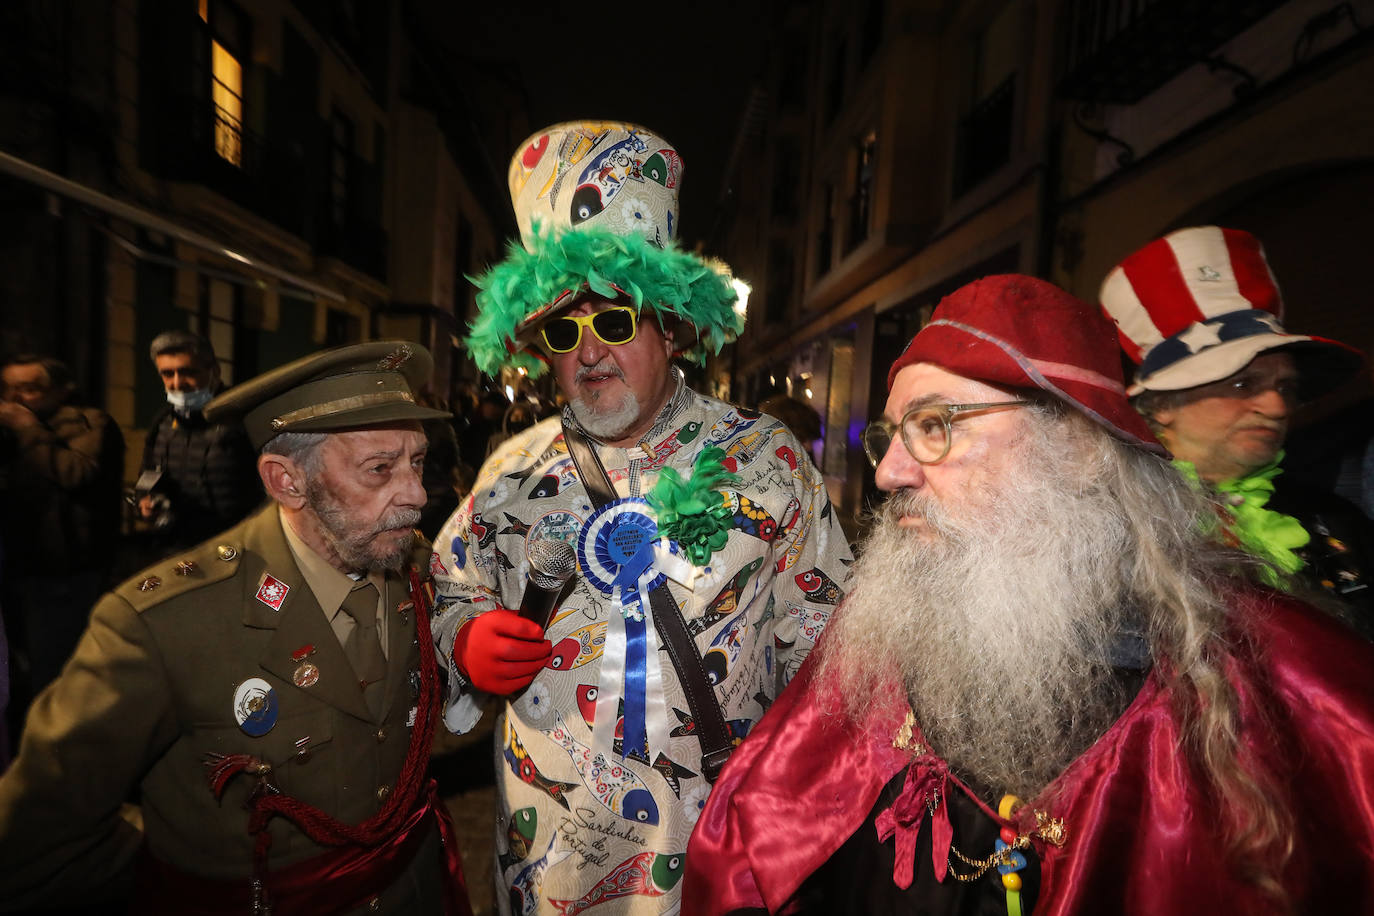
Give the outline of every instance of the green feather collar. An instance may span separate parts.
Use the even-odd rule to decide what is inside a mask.
[[[1218,482],[1215,486],[1233,520],[1230,530],[1243,548],[1271,564],[1285,575],[1291,575],[1303,568],[1304,562],[1294,551],[1310,542],[1310,535],[1296,518],[1265,508],[1275,489],[1273,479],[1283,472],[1279,465],[1285,455],[1281,451],[1273,462],[1244,477]],[[1175,459],[1174,466],[1197,487],[1202,484],[1193,463]]]

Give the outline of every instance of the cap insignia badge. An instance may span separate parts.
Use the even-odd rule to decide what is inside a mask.
[[[138,587],[140,591],[150,591],[159,587],[161,583],[161,579],[156,576],[149,576],[141,581]]]
[[[409,345],[403,344],[378,361],[378,368],[384,370],[397,370],[412,358],[413,352]]]
[[[1220,273],[1210,266],[1203,265],[1198,268],[1199,272],[1199,282],[1220,282],[1222,278]]]

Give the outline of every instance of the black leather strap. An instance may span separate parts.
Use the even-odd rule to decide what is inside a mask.
[[[734,747],[714,690],[707,678],[699,652],[678,606],[664,583],[650,591],[649,600],[656,627],[662,636],[670,658],[684,690],[702,752],[702,773],[709,783],[715,781]],[[598,510],[616,499],[612,486],[590,440],[565,412],[562,420],[565,442],[593,506]]]

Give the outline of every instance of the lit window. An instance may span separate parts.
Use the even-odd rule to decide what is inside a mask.
[[[214,107],[214,141],[216,153],[234,165],[242,166],[242,65],[219,41],[212,41],[212,99]]]

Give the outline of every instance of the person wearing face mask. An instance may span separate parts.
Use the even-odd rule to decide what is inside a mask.
[[[222,388],[218,361],[208,340],[185,330],[172,330],[159,334],[150,345],[150,356],[165,389],[167,406],[156,416],[147,434],[135,494],[138,519],[151,531],[141,552],[148,563],[170,552],[190,547],[243,519],[264,497],[255,469],[254,452],[241,426],[207,421],[202,410]]]

